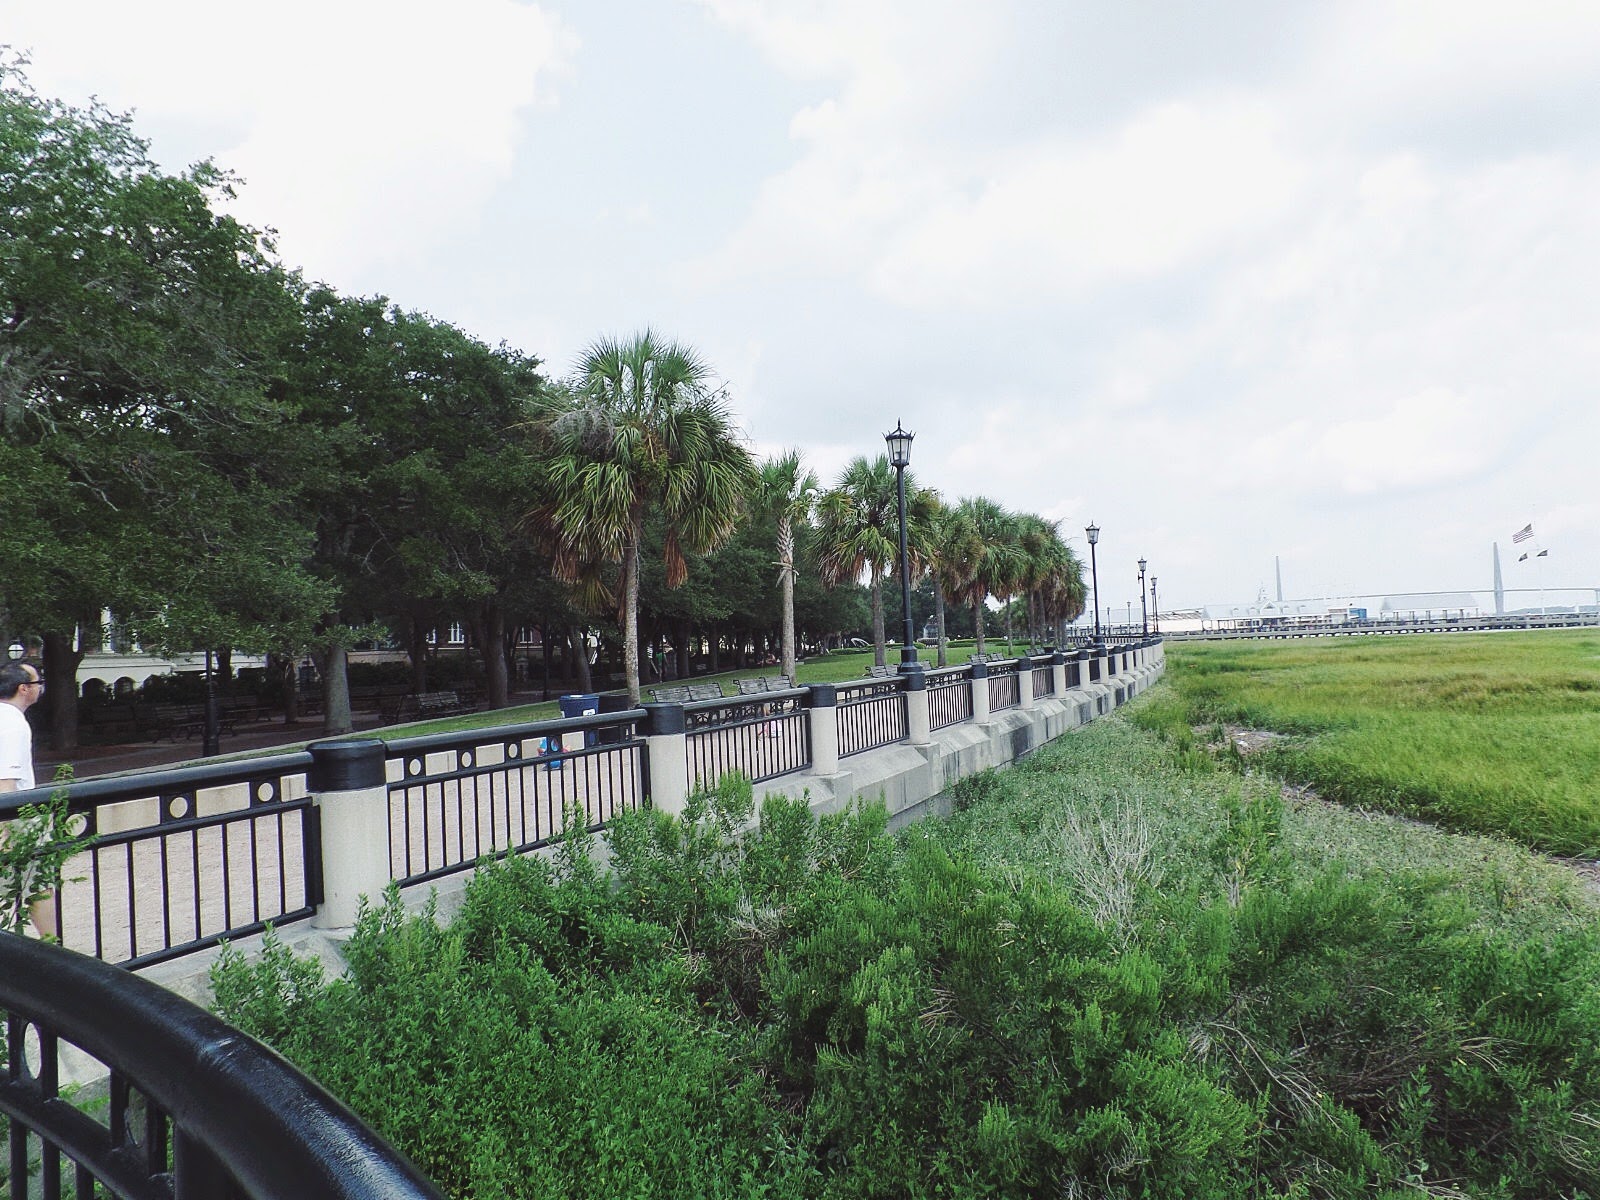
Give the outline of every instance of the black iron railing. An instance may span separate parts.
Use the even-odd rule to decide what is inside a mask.
[[[904,679],[898,678],[840,684],[837,689],[838,752],[841,758],[904,740],[909,736]]]
[[[930,730],[936,730],[971,719],[972,715],[971,670],[969,666],[930,670],[927,675],[927,690]]]
[[[522,852],[546,845],[569,825],[568,814],[574,814],[583,826],[595,832],[620,813],[644,806],[648,792],[648,756],[640,725],[645,716],[643,708],[541,723],[399,739],[386,744],[390,763],[390,853],[392,877],[404,887],[471,868],[481,858]]]
[[[748,698],[694,702],[684,705],[687,742],[687,777],[689,788],[712,788],[729,772],[740,771],[754,784],[809,768],[812,760],[808,716],[804,706],[806,688],[795,688]]]
[[[66,947],[134,968],[183,955],[216,943],[309,917],[321,899],[320,839],[316,811],[306,793],[305,774],[310,754],[295,753],[64,785],[69,811],[79,817],[91,846],[65,864],[65,883],[56,897],[57,929]],[[24,804],[47,801],[53,788],[6,795],[0,803],[0,821]]]
[[[0,933],[0,1010],[4,1016],[7,1067],[0,1081],[0,1107],[9,1131],[4,1180],[12,1200],[101,1197],[278,1200],[437,1200],[439,1194],[414,1166],[326,1092],[269,1049],[172,992],[101,961],[8,933]],[[64,1047],[95,1061],[109,1077],[109,1103],[80,1109],[63,1097]]]
[[[1020,687],[1017,675],[1019,667],[1025,660],[1015,660],[988,664],[989,709],[992,713],[1016,706],[1020,703]]]
[[[1053,695],[1055,690],[1055,677],[1053,665],[1047,661],[1041,664],[1036,660],[1032,668],[1032,693],[1035,699]]]

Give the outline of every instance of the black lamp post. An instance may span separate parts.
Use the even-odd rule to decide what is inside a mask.
[[[205,653],[204,699],[202,735],[202,757],[212,757],[220,754],[220,708],[215,686],[213,667],[213,651],[208,648]]]
[[[1100,531],[1098,526],[1091,522],[1085,529],[1091,551],[1091,568],[1095,621],[1095,646],[1103,646],[1098,599],[1097,568],[1095,548],[1097,544]]]
[[[896,429],[884,435],[887,445],[890,462],[896,470],[899,520],[899,550],[903,613],[903,642],[901,664],[902,670],[918,661],[914,642],[907,541],[907,523],[904,473],[908,464],[914,433],[903,430],[898,419]]]
[[[1147,559],[1141,558],[1138,562],[1141,593],[1141,606],[1143,635],[1148,638],[1149,632],[1149,625],[1148,608],[1146,603],[1145,578],[1147,563]]]
[[[1152,615],[1154,619],[1154,627],[1159,633],[1159,610],[1156,587],[1158,578],[1151,574],[1150,581],[1150,607]]]

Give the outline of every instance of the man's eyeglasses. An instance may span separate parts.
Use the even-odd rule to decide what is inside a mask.
[[[39,678],[24,681],[24,685],[44,686],[45,678],[41,675]]]

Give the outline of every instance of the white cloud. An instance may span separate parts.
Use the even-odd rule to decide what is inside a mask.
[[[948,195],[930,212],[912,215],[907,229],[895,235],[871,272],[874,288],[906,304],[1007,304],[1055,295],[1079,296],[1096,284],[1169,272],[1245,233],[1257,236],[1284,211],[1303,184],[1307,169],[1282,145],[1279,119],[1259,104],[1224,99],[1205,103],[1168,103],[1143,111],[1111,136],[1086,145],[1059,141],[999,157],[975,196]]]
[[[57,0],[8,13],[7,38],[35,52],[30,74],[41,90],[82,97],[94,91],[115,108],[137,106],[140,132],[203,124],[214,130],[206,152],[246,180],[234,210],[254,224],[277,226],[286,258],[337,282],[412,258],[413,249],[446,236],[511,172],[521,110],[550,98],[550,82],[569,65],[576,44],[559,20],[540,9],[504,0],[462,0],[446,8],[416,0],[284,0],[269,11],[190,0],[171,0],[156,9],[109,0]],[[93,39],[76,36],[85,26],[97,29]]]

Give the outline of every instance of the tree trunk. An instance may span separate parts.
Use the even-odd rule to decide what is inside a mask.
[[[353,725],[347,669],[348,653],[343,645],[327,645],[317,655],[322,678],[324,705],[323,732],[328,735],[350,733],[353,729]]]
[[[985,641],[983,616],[985,608],[983,598],[975,601],[973,606],[975,629],[975,653],[980,655],[985,652]]]
[[[299,696],[295,656],[268,652],[265,669],[267,677],[275,679],[280,683],[282,691],[282,710],[285,726],[297,725],[299,714]]]
[[[75,751],[79,747],[77,670],[84,653],[76,647],[76,637],[74,632],[46,632],[43,638],[43,676],[46,680],[45,707],[50,719],[50,745],[53,752]]]
[[[782,589],[782,626],[781,673],[793,682],[796,675],[796,638],[794,601],[795,571],[793,563],[794,541],[792,520],[785,514],[778,521],[778,543]]]
[[[414,616],[408,619],[409,634],[407,650],[411,669],[411,690],[415,693],[427,692],[427,631],[423,626],[420,618]]]
[[[631,535],[624,552],[623,567],[624,602],[623,607],[623,668],[631,706],[638,707],[641,699],[639,668],[639,631],[638,627],[639,565],[638,538]]]
[[[482,650],[486,673],[486,687],[489,710],[507,708],[509,696],[507,661],[505,638],[505,612],[498,599],[492,599],[487,606]]]
[[[875,564],[871,571],[870,592],[875,665],[882,667],[887,665],[885,619],[881,572]]]
[[[945,603],[942,590],[936,583],[934,588],[937,646],[937,666],[942,667],[947,666],[946,626]]]
[[[540,635],[543,666],[543,676],[542,699],[550,700],[550,684],[553,666],[553,650],[550,627],[546,624],[540,626]]]
[[[569,631],[569,645],[573,662],[573,677],[576,685],[575,690],[584,693],[592,692],[593,686],[587,654],[587,645],[582,628],[574,625]]]

